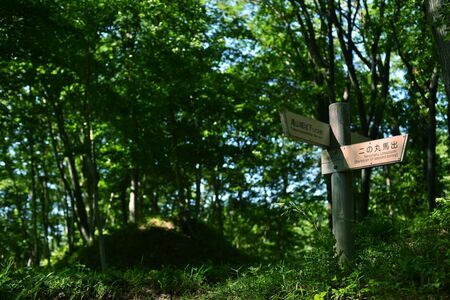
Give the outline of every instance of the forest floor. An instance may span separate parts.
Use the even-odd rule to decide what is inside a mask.
[[[37,269],[16,267],[11,259],[0,271],[0,299],[341,299],[345,298],[358,299],[450,299],[450,244],[449,231],[450,209],[409,222],[402,222],[376,218],[357,227],[357,257],[348,265],[340,266],[333,250],[334,240],[326,229],[315,234],[312,250],[294,253],[283,260],[275,260],[256,258],[241,252],[205,225],[197,224],[192,236],[184,234],[170,221],[154,220],[139,227],[131,227],[126,230],[110,233],[106,239],[109,267],[105,273],[98,270],[96,244],[86,247],[66,256],[52,267]]]

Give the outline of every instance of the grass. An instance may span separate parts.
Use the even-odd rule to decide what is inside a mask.
[[[11,261],[3,265],[0,272],[0,299],[204,299],[446,299],[450,298],[450,239],[449,235],[450,221],[450,206],[448,202],[446,207],[437,210],[430,216],[404,222],[396,222],[378,217],[357,226],[357,256],[351,264],[344,266],[339,265],[333,251],[333,238],[326,229],[320,232],[315,232],[311,251],[306,251],[293,260],[263,264],[254,263],[246,264],[227,263],[220,260],[208,259],[202,262],[198,260],[193,264],[172,263],[164,266],[160,264],[148,265],[144,268],[140,264],[130,267],[119,264],[103,274],[80,263],[53,270],[47,269],[35,270],[27,268],[16,268]],[[181,245],[191,245],[191,241],[187,242],[183,237]]]

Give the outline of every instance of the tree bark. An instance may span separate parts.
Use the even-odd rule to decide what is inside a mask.
[[[139,219],[139,213],[140,215],[138,202],[139,192],[139,174],[137,169],[133,169],[131,173],[130,189],[129,202],[128,209],[129,207],[129,219],[131,223],[136,223]]]
[[[51,256],[49,242],[49,218],[48,218],[50,203],[50,197],[49,197],[47,184],[49,178],[47,166],[44,159],[42,162],[42,169],[44,176],[40,177],[41,191],[40,193],[41,197],[41,212],[42,222],[44,233],[44,255],[47,260],[49,266],[51,266]],[[40,143],[40,147],[41,153],[45,153],[46,148],[44,143]],[[47,139],[47,136],[44,138]]]
[[[441,69],[442,76],[448,101],[450,101],[450,31],[448,5],[448,1],[444,0],[425,0],[425,11],[433,37],[434,42],[434,46]],[[448,105],[448,115],[450,116],[450,105]],[[450,125],[450,119],[449,117],[448,119],[448,125]],[[450,136],[450,126],[448,128]]]
[[[81,189],[78,170],[77,171],[75,160],[75,155],[73,152],[73,148],[64,127],[64,114],[62,109],[59,105],[54,103],[53,105],[60,137],[62,141],[64,146],[70,174],[74,198],[75,200],[75,211],[79,221],[79,229],[84,241],[89,243],[92,239],[92,236],[90,234],[90,228],[88,220],[88,217]]]
[[[31,202],[32,222],[32,241],[31,260],[31,264],[35,267],[39,266],[40,259],[40,255],[38,243],[39,242],[37,226],[37,195],[36,178],[35,180],[36,174],[36,169],[34,155],[34,150],[33,139],[30,134],[28,138],[29,142],[30,160],[30,169],[31,189],[30,198]]]
[[[74,226],[74,218],[73,218],[75,214],[74,212],[73,205],[69,205],[68,197],[69,199],[70,197],[68,194],[69,192],[66,188],[63,194],[64,201],[63,202],[63,208],[66,225],[68,243],[69,249],[69,253],[73,253],[75,249],[74,246],[75,238],[74,231],[75,233]]]
[[[150,194],[151,213],[154,215],[155,215],[159,213],[158,200],[158,195],[156,191],[151,191]]]
[[[195,184],[196,188],[195,193],[196,196],[195,201],[195,217],[198,218],[200,213],[201,203],[201,190],[202,168],[201,164],[197,164],[199,165],[195,168]]]
[[[427,146],[427,161],[426,174],[428,191],[427,195],[428,201],[428,207],[429,211],[433,211],[436,206],[436,109],[434,105],[430,105],[428,113],[428,120],[427,139],[428,137]]]
[[[128,184],[128,178],[125,178],[122,182],[120,187],[120,191],[119,195],[121,211],[122,221],[123,226],[126,226],[128,221],[129,214],[129,210],[126,201],[126,195]]]
[[[450,36],[449,13],[445,11],[448,7],[448,1],[442,0],[425,0],[425,11],[433,37],[434,46],[439,64],[441,68],[442,77],[447,98],[447,129],[449,145],[450,150],[450,106],[448,103],[450,100]],[[445,7],[447,2],[447,8]]]
[[[427,99],[428,112],[427,137],[427,162],[426,173],[428,192],[427,199],[428,197],[428,207],[429,211],[433,211],[436,206],[436,139],[437,141],[436,132],[436,124],[437,126],[436,117],[437,89],[438,89],[438,73],[436,68],[435,68],[432,75],[429,86],[429,99]]]
[[[69,253],[72,253],[74,250],[75,234],[74,236],[74,219],[76,219],[78,228],[81,228],[78,218],[75,218],[76,212],[75,214],[73,190],[67,180],[63,165],[63,163],[60,158],[57,147],[57,143],[50,119],[47,117],[47,122],[49,130],[52,146],[53,154],[60,177],[61,182],[63,183],[64,189],[64,196],[63,207],[65,211],[66,224],[67,228],[68,239],[69,249]]]
[[[49,201],[47,185],[47,180],[48,176],[46,171],[45,166],[43,166],[44,172],[44,178],[41,178],[41,192],[40,194],[42,195],[41,200],[41,214],[42,222],[44,233],[44,256],[47,260],[48,264],[48,266],[51,266],[51,256],[48,237],[49,235],[49,224],[48,213]]]
[[[223,211],[223,206],[221,202],[220,195],[220,184],[219,173],[217,169],[217,174],[214,174],[213,186],[214,192],[214,213],[217,225],[218,230],[221,235],[225,234],[224,233]]]

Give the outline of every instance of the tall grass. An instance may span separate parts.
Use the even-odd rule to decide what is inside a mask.
[[[378,217],[357,226],[357,256],[350,265],[340,266],[333,250],[334,239],[326,229],[320,229],[315,232],[311,250],[303,253],[295,259],[284,262],[243,267],[224,265],[195,265],[183,267],[167,267],[156,270],[133,269],[121,270],[110,270],[105,273],[99,273],[81,265],[61,270],[17,268],[11,260],[0,267],[0,299],[154,299],[162,295],[173,298],[194,299],[363,299],[414,299],[427,298],[431,299],[450,298],[450,201],[441,200],[438,209],[429,216],[403,222]]]

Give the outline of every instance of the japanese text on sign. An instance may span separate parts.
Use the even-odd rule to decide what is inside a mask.
[[[322,153],[322,173],[327,174],[344,171],[349,169],[353,170],[389,164],[402,161],[404,156],[407,140],[407,135],[403,136],[397,136],[340,147],[339,149],[329,150],[331,151],[325,150]]]
[[[313,144],[321,146],[329,146],[330,140],[330,128],[328,124],[293,113],[287,110],[281,110],[280,114],[282,121],[282,125],[285,133],[288,137],[297,139]]]
[[[402,161],[404,154],[405,147],[407,139],[407,135],[403,136],[398,136],[382,139],[346,146],[341,147],[343,155],[350,169],[355,169],[387,164]]]

